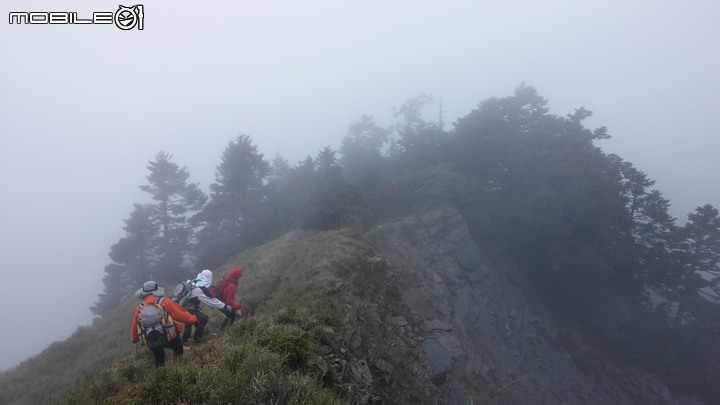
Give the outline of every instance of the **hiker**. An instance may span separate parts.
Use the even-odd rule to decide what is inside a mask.
[[[211,307],[219,309],[227,318],[234,318],[235,314],[234,310],[217,298],[212,298],[209,289],[213,284],[212,273],[208,268],[199,273],[193,282],[193,286],[188,295],[189,297],[185,306],[188,311],[197,317],[198,321],[195,325],[194,339],[195,343],[204,343],[203,336],[205,327],[209,320],[209,316],[201,311],[200,306],[201,302]],[[183,331],[183,342],[187,342],[190,338],[192,334],[192,328],[190,326]]]
[[[234,266],[226,277],[218,281],[214,286],[213,295],[222,301],[233,309],[233,311],[238,311],[242,309],[244,305],[235,302],[235,298],[239,279],[243,274],[243,268],[240,266]],[[224,329],[228,324],[233,325],[235,321],[239,319],[241,315],[239,314],[232,318],[225,317],[222,322],[220,329]]]
[[[173,301],[164,297],[164,289],[154,281],[147,281],[134,295],[143,300],[143,304],[137,307],[135,311],[131,331],[131,341],[136,344],[141,338],[144,345],[148,346],[154,356],[156,368],[163,366],[165,358],[165,348],[173,349],[174,357],[182,356],[183,352],[183,347],[180,336],[185,326],[189,326],[198,322],[198,318],[190,313],[181,306]],[[153,333],[150,329],[157,329],[160,333]],[[160,308],[155,307],[157,303]],[[164,321],[160,318],[165,317]]]

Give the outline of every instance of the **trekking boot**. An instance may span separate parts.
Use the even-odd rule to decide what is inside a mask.
[[[194,337],[194,342],[197,344],[201,344],[205,342],[205,340],[201,337]]]

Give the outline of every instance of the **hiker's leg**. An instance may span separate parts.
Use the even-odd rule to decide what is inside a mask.
[[[182,337],[182,342],[186,342],[191,338],[193,325],[189,324],[186,324],[185,327]],[[188,313],[189,312],[193,315],[197,316],[199,312],[200,311],[198,311],[194,309],[188,309]]]
[[[182,335],[182,340],[183,342],[187,342],[190,339],[192,332],[193,325],[185,325],[185,328]]]
[[[160,348],[152,348],[150,349],[154,356],[155,364],[156,368],[160,367],[164,365],[165,355],[164,348],[162,347],[158,347]]]
[[[180,335],[178,334],[169,342],[167,346],[171,349],[173,350],[174,356],[175,357],[182,356],[183,354],[183,344]]]
[[[206,314],[202,312],[197,312],[199,313],[195,314],[198,319],[199,323],[195,325],[196,329],[195,331],[194,338],[197,342],[197,340],[201,340],[204,332],[205,327],[207,324],[209,320],[209,316]]]

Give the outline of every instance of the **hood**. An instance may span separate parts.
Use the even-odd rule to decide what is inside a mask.
[[[209,270],[204,270],[198,274],[196,280],[194,284],[197,287],[207,287],[209,288],[212,284],[213,280],[211,271]]]
[[[243,274],[243,268],[240,266],[234,266],[226,278],[226,280],[231,281],[229,282],[237,283],[240,277],[241,278]]]

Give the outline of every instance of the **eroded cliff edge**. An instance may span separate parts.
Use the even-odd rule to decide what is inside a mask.
[[[366,233],[365,240],[375,250],[350,274],[336,305],[342,314],[342,349],[345,359],[340,366],[348,378],[347,391],[356,390],[357,398],[372,403],[407,403],[590,404],[701,404],[697,400],[672,394],[660,377],[631,366],[614,364],[585,342],[582,335],[556,323],[542,305],[521,288],[526,281],[516,269],[494,265],[474,242],[461,215],[453,209],[440,209],[382,225]]]

